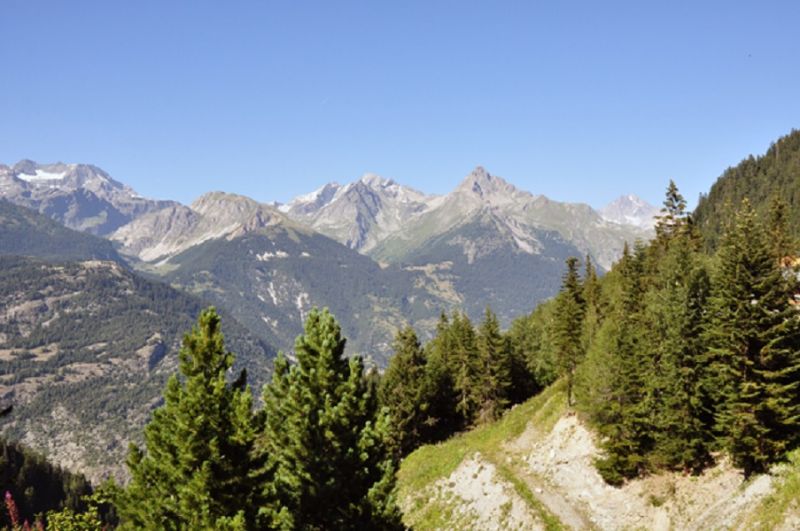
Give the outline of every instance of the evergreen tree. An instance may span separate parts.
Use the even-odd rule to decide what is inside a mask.
[[[155,411],[145,430],[146,452],[132,444],[127,463],[132,477],[128,488],[119,493],[117,504],[123,528],[166,529],[241,529],[254,528],[256,507],[261,503],[256,486],[268,478],[251,472],[264,467],[252,456],[258,422],[252,410],[252,396],[242,377],[231,385],[226,378],[235,356],[225,350],[218,316],[212,307],[201,313],[197,325],[184,338],[179,357],[180,377],[173,375],[166,386],[163,405]]]
[[[303,334],[295,342],[296,365],[290,366],[281,355],[276,363],[272,383],[264,389],[266,422],[261,445],[276,467],[275,482],[266,485],[265,498],[277,496],[277,503],[262,506],[260,515],[262,527],[289,529],[389,529],[399,526],[399,513],[394,502],[394,478],[395,466],[387,441],[389,416],[375,411],[375,399],[364,377],[361,358],[344,358],[345,340],[335,319],[327,310],[315,310],[308,316]]]
[[[748,202],[744,200],[733,226],[723,238],[719,254],[719,266],[712,293],[712,320],[707,332],[707,340],[710,346],[709,357],[719,377],[709,383],[719,391],[718,425],[726,448],[737,465],[743,468],[746,476],[765,470],[770,463],[782,458],[800,429],[800,406],[798,402],[798,386],[800,382],[800,325],[797,314],[790,304],[792,282],[787,282],[765,233]]]
[[[379,385],[380,404],[388,409],[391,419],[390,438],[398,457],[405,456],[419,446],[433,440],[433,429],[436,423],[431,416],[431,401],[434,397],[427,374],[427,361],[413,328],[407,326],[397,332],[394,342],[394,353]]]
[[[649,343],[655,356],[654,373],[649,383],[654,416],[656,465],[698,471],[709,462],[711,437],[708,399],[702,387],[705,372],[703,330],[706,318],[707,300],[710,288],[710,279],[687,233],[673,239],[660,265],[656,288],[652,292],[647,309],[648,315]]]
[[[686,209],[686,201],[680,193],[674,181],[670,179],[661,213],[657,218],[656,231],[656,241],[659,245],[663,245],[670,240],[686,227],[684,222],[687,216]]]
[[[565,376],[567,383],[567,391],[568,405],[573,405],[574,374],[578,364],[583,357],[583,334],[582,330],[586,309],[582,286],[578,274],[578,258],[571,257],[566,260],[567,270],[563,278],[561,290],[555,301],[554,342],[557,359],[561,375]]]
[[[509,394],[510,403],[514,404],[523,402],[538,392],[545,386],[539,381],[530,367],[529,361],[533,356],[532,351],[541,339],[535,336],[537,332],[532,324],[532,313],[514,320],[506,335],[508,342],[510,361],[510,370],[511,384]]]
[[[466,314],[455,312],[452,317],[448,334],[452,350],[449,355],[449,366],[456,395],[455,413],[459,415],[462,427],[470,426],[476,421],[482,404],[481,387],[483,380],[483,364],[478,350],[476,333],[472,324]]]
[[[602,447],[605,455],[597,463],[598,470],[608,483],[619,484],[623,479],[636,476],[646,470],[648,454],[652,446],[651,412],[646,399],[650,361],[643,347],[645,332],[642,321],[644,286],[644,252],[639,248],[633,255],[626,244],[615,272],[619,280],[619,291],[612,312],[604,321],[599,332],[598,348],[601,353],[595,360],[609,363],[603,372],[609,379],[602,394],[595,393],[594,398],[602,398],[606,402],[590,404],[589,409],[597,415],[596,419],[600,433],[604,436]]]
[[[431,420],[434,440],[443,440],[462,428],[463,424],[461,417],[456,411],[457,396],[455,391],[454,378],[451,364],[454,347],[450,332],[450,321],[446,314],[442,312],[437,325],[436,334],[432,340],[427,343],[424,350],[427,361],[426,370],[426,378],[428,387],[431,391]]]
[[[585,271],[583,285],[583,297],[585,304],[585,313],[582,324],[582,331],[581,348],[584,356],[591,350],[593,343],[603,319],[605,308],[605,304],[599,279],[595,268],[590,256],[588,254],[585,259]]]
[[[781,264],[788,267],[792,267],[791,259],[795,257],[797,245],[793,238],[790,234],[788,228],[788,206],[783,198],[777,195],[774,196],[770,205],[769,215],[768,236],[770,242],[773,255]]]
[[[511,355],[509,343],[500,330],[499,322],[495,314],[487,307],[484,315],[484,319],[479,328],[477,340],[478,352],[483,365],[482,378],[474,384],[481,390],[481,412],[479,416],[483,420],[493,420],[499,417],[500,413],[508,406],[512,383],[512,376]]]

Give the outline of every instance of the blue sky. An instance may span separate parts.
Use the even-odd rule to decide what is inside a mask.
[[[118,2],[1,0],[0,162],[13,163],[20,159],[94,163],[148,196],[189,201],[209,189],[239,192],[264,201],[284,201],[334,179],[344,183],[371,171],[434,194],[448,192],[477,164],[524,189],[556,199],[601,205],[630,191],[659,204],[669,178],[674,178],[692,205],[722,171],[751,153],[763,153],[770,142],[800,125],[800,42],[797,38],[799,2],[573,2],[374,1],[370,2],[238,1],[152,1]]]

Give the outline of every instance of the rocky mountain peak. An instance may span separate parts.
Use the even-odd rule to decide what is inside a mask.
[[[620,197],[610,203],[599,212],[605,220],[624,225],[631,225],[645,229],[652,229],[655,224],[655,218],[659,213],[659,209],[634,194],[628,194]]]
[[[190,208],[210,222],[217,224],[219,229],[227,227],[226,233],[236,230],[252,231],[268,226],[274,225],[288,220],[273,206],[259,202],[251,198],[237,194],[215,191],[204,194],[193,202]]]
[[[241,211],[254,209],[259,203],[248,197],[236,194],[219,191],[213,191],[204,194],[197,198],[191,205],[191,209],[204,215],[208,214],[212,214],[221,210],[230,210],[234,209]]]
[[[18,162],[11,167],[12,171],[17,174],[22,173],[26,174],[31,175],[35,174],[37,165],[34,161],[27,159],[23,159]]]
[[[534,196],[526,192],[522,192],[502,178],[491,174],[483,166],[477,166],[459,185],[453,193],[457,196],[467,196],[473,199],[477,199],[484,203],[492,205],[500,203],[506,203],[521,197],[530,198]]]
[[[112,179],[110,175],[96,166],[85,164],[67,164],[60,162],[48,164],[41,164],[25,159],[8,168],[0,169],[0,196],[14,203],[45,213],[71,228],[99,235],[107,235],[141,214],[163,208],[174,203],[147,199],[139,195],[130,187]]]
[[[358,180],[369,188],[376,189],[385,188],[396,184],[393,180],[384,178],[376,174],[372,173],[366,173]]]

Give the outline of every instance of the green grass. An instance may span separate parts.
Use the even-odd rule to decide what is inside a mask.
[[[742,527],[744,529],[762,529],[766,530],[778,528],[784,521],[790,511],[800,514],[800,448],[789,453],[788,462],[775,480],[775,486],[772,493],[766,497],[752,513]]]
[[[548,529],[562,529],[561,525],[532,494],[523,480],[515,475],[513,469],[505,463],[504,444],[511,442],[522,434],[531,421],[541,433],[548,433],[566,410],[565,382],[557,382],[540,394],[508,411],[500,420],[458,435],[442,443],[421,447],[404,460],[397,476],[401,499],[412,499],[438,480],[446,478],[454,471],[464,459],[480,452],[483,457],[494,464],[502,478],[510,484],[520,496],[542,520]],[[442,514],[447,511],[433,503],[434,507],[413,506],[413,515],[406,515],[414,522],[415,528],[426,529],[440,528]]]
[[[558,531],[563,529],[561,522],[553,515],[546,508],[533,494],[525,482],[515,475],[512,468],[507,465],[497,461],[495,463],[498,471],[501,477],[513,486],[516,492],[526,503],[530,507],[539,515],[548,531]]]

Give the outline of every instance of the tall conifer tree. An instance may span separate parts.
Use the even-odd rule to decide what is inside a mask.
[[[484,319],[479,327],[477,340],[478,350],[483,366],[483,376],[476,384],[481,391],[482,397],[481,416],[488,420],[496,419],[504,409],[508,406],[512,383],[512,361],[509,343],[506,338],[502,335],[499,322],[495,314],[487,307],[484,314]]]
[[[411,326],[407,326],[397,332],[394,342],[394,353],[380,383],[379,389],[381,405],[387,407],[392,420],[390,430],[392,444],[399,456],[404,456],[422,444],[429,442],[433,439],[433,430],[437,421],[431,416],[431,401],[435,398],[426,374],[427,361],[416,334]]]
[[[707,333],[711,360],[719,376],[710,384],[719,390],[718,425],[726,448],[737,465],[742,467],[746,475],[765,470],[770,463],[782,458],[800,428],[800,407],[798,403],[798,386],[800,382],[800,330],[797,313],[789,303],[792,294],[790,284],[784,275],[764,231],[748,201],[744,200],[733,225],[723,239],[719,254],[719,267],[715,280],[712,301],[712,320]]]
[[[266,387],[264,395],[266,422],[262,445],[276,466],[276,482],[266,485],[265,497],[277,496],[277,503],[263,506],[260,512],[262,527],[287,529],[391,529],[399,526],[399,512],[395,504],[394,483],[395,465],[387,442],[389,417],[376,411],[374,397],[364,377],[361,358],[344,358],[345,340],[335,319],[327,310],[314,310],[308,315],[304,332],[295,342],[296,364],[290,367],[282,356],[277,363],[272,383]]]
[[[644,332],[642,321],[644,287],[644,251],[639,247],[633,254],[626,244],[623,250],[623,256],[615,268],[619,279],[620,289],[611,314],[605,320],[599,332],[600,338],[598,348],[606,354],[598,359],[608,361],[609,366],[605,371],[610,380],[605,394],[593,396],[604,399],[604,403],[590,405],[599,420],[599,430],[605,438],[602,444],[605,456],[597,462],[598,470],[609,483],[618,484],[625,478],[633,477],[643,472],[647,466],[647,456],[652,446],[652,416],[646,396],[650,361],[642,348]]]
[[[117,504],[123,528],[166,529],[245,529],[254,527],[256,508],[261,502],[259,484],[270,480],[268,471],[254,455],[253,448],[259,423],[252,409],[252,396],[242,377],[232,384],[226,378],[234,360],[233,354],[225,350],[218,314],[211,308],[201,313],[197,326],[184,337],[179,366],[181,376],[173,375],[168,382],[164,395],[165,403],[155,411],[145,430],[146,451],[132,445],[128,459],[131,481],[128,487],[121,493]]]
[[[450,360],[449,364],[456,394],[456,413],[460,416],[463,428],[476,422],[482,404],[480,387],[483,377],[483,366],[477,344],[477,339],[474,327],[466,314],[455,312],[452,317],[449,333],[451,345]]]
[[[653,422],[656,433],[656,464],[676,468],[699,470],[709,461],[710,437],[710,420],[707,408],[709,399],[701,386],[707,369],[703,362],[705,353],[703,335],[710,285],[708,275],[688,236],[688,235],[674,237],[660,266],[656,285],[648,305],[649,345],[655,356],[654,373],[649,383],[653,394],[651,401],[655,409]]]
[[[567,270],[563,278],[561,290],[555,301],[555,308],[554,337],[555,349],[561,375],[565,376],[567,383],[567,396],[569,405],[573,405],[573,392],[575,371],[583,356],[583,322],[586,311],[583,289],[578,272],[578,258],[571,257],[566,260]]]

